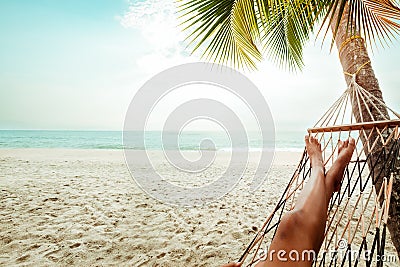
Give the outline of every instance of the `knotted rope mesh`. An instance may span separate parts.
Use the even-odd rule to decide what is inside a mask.
[[[356,148],[351,160],[346,169],[342,182],[340,191],[334,194],[330,201],[323,245],[314,261],[313,266],[384,266],[382,260],[385,256],[386,226],[389,215],[390,201],[394,176],[399,174],[397,168],[399,159],[400,137],[400,115],[388,107],[378,98],[357,84],[354,73],[351,77],[350,85],[340,98],[335,102],[308,133],[318,138],[323,150],[323,157],[326,170],[328,170],[337,157],[338,141],[353,137],[356,142]],[[297,167],[272,213],[268,217],[241,257],[242,266],[254,266],[260,261],[265,260],[270,243],[275,234],[283,214],[293,208],[299,193],[311,175],[310,161],[305,149]],[[301,255],[292,255],[295,259]],[[358,114],[358,121],[353,114]]]

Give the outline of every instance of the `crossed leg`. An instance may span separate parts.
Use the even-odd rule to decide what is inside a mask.
[[[313,137],[306,136],[305,140],[307,152],[311,162],[311,177],[300,194],[293,210],[285,214],[282,218],[268,252],[267,259],[258,263],[256,267],[283,266],[311,266],[313,259],[318,253],[323,241],[327,217],[327,212],[330,198],[332,197],[334,191],[338,191],[343,177],[344,171],[352,156],[355,146],[355,141],[351,138],[345,142],[339,141],[338,148],[338,157],[326,175],[325,174],[321,146],[317,139]]]

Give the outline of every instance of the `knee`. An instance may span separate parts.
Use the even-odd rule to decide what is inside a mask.
[[[282,218],[278,228],[277,236],[282,239],[285,239],[290,237],[295,234],[298,234],[304,226],[304,223],[306,219],[304,216],[303,212],[300,210],[294,210],[286,213]]]

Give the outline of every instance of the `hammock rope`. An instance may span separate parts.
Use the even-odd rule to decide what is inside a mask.
[[[341,54],[342,49],[353,40],[356,39],[361,39],[363,42],[364,40],[361,36],[357,35],[353,35],[355,36],[352,36],[346,39],[341,45],[339,49],[338,55],[339,54]]]
[[[355,139],[356,148],[352,158],[345,171],[340,190],[331,197],[328,209],[328,216],[323,244],[313,266],[371,266],[375,263],[372,259],[376,256],[380,259],[385,255],[386,227],[389,216],[390,201],[394,178],[399,174],[396,169],[400,156],[400,115],[375,96],[357,84],[356,79],[357,74],[369,61],[359,67],[354,74],[346,73],[352,77],[349,86],[308,132],[320,141],[323,152],[325,168],[329,169],[337,157],[338,141],[351,136]],[[309,158],[304,148],[300,161],[274,209],[246,248],[239,260],[243,266],[253,266],[267,256],[267,250],[284,213],[293,209],[298,195],[311,175],[311,168]],[[355,104],[360,116],[358,124],[351,108]],[[377,260],[375,266],[383,266],[383,261]],[[380,120],[376,120],[373,114],[379,114]],[[390,114],[384,114],[385,108]],[[346,246],[342,246],[345,240]]]

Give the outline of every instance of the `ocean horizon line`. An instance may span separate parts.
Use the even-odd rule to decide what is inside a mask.
[[[179,144],[173,142],[169,143],[162,141],[163,131],[146,131],[144,139],[141,131],[132,131],[133,135],[128,137],[128,141],[133,140],[133,142],[124,143],[123,131],[90,131],[70,130],[66,131],[62,130],[0,130],[0,148],[61,148],[84,149],[124,149],[124,146],[131,149],[142,150],[162,150],[166,149],[193,150],[231,150],[232,146],[231,139],[224,132],[216,131],[188,131],[182,132],[179,136]],[[304,146],[302,133],[297,131],[285,131],[275,135],[275,140],[264,140],[254,132],[248,132],[247,138],[235,143],[234,149],[243,149],[256,150],[272,148],[276,150],[292,151],[293,150],[303,150]],[[209,139],[213,142],[205,146],[199,146],[204,139]],[[168,139],[168,141],[177,139],[172,135],[173,139]],[[166,132],[169,133],[177,133],[175,132]]]

